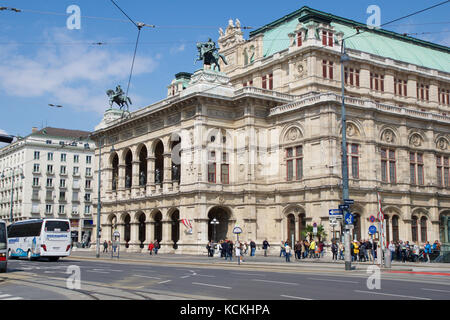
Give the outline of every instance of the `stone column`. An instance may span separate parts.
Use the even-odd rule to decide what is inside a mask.
[[[172,231],[172,221],[170,220],[163,220],[161,221],[162,225],[162,239],[161,244],[162,248],[164,251],[162,252],[170,252],[173,250]]]
[[[163,182],[163,191],[166,192],[168,191],[169,187],[173,186],[172,185],[171,168],[172,163],[171,158],[171,154],[169,153],[164,153],[163,158],[164,156],[164,160],[163,177],[164,177]]]
[[[155,233],[154,235],[155,222],[153,221],[150,221],[146,222],[146,238],[145,245],[146,243],[147,247],[150,242],[154,242],[155,238],[154,240]]]
[[[123,198],[123,192],[125,189],[125,171],[126,167],[124,164],[120,164],[119,167],[118,187],[118,190],[117,190],[121,196],[120,198]]]
[[[130,223],[131,227],[130,228],[130,234],[129,251],[133,251],[132,252],[136,251],[140,251],[139,243],[140,245],[139,236],[139,223],[135,222]]]
[[[132,164],[132,196],[135,197],[137,196],[139,189],[139,161],[133,161]]]
[[[148,157],[147,160],[147,195],[150,195],[155,192],[155,157]]]

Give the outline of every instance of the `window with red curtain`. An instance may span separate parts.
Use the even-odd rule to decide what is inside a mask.
[[[297,45],[298,47],[302,46],[302,34],[303,33],[299,32],[297,34]]]
[[[370,88],[373,90],[384,92],[384,75],[382,75],[375,73],[370,73]]]
[[[395,183],[396,183],[396,165],[395,152],[394,150],[386,149],[382,148],[384,149],[381,149],[381,165],[382,181],[386,182]]]
[[[422,83],[417,83],[417,98],[421,100],[429,101],[429,85],[426,85]]]
[[[268,75],[269,81],[269,90],[273,90],[273,75],[272,73]]]
[[[403,96],[407,96],[407,81],[402,79],[394,78],[394,94],[396,95]]]
[[[411,184],[423,185],[424,183],[423,159],[423,155],[424,154],[411,152],[410,155],[410,168]]]
[[[449,96],[450,98],[450,90],[441,88],[439,88],[439,103],[445,105],[450,105]]]
[[[357,144],[347,144],[348,162],[348,168],[351,168],[351,177],[354,179],[359,179],[359,145]]]
[[[324,78],[333,79],[333,70],[334,64],[332,61],[324,60],[323,61],[323,76]]]
[[[266,75],[263,75],[262,78],[262,88],[265,89],[267,88],[266,77]]]
[[[322,33],[322,44],[325,46],[333,47],[333,33],[328,31],[323,30]]]
[[[450,171],[449,159],[448,157],[438,156],[437,157],[436,161],[437,163],[437,182],[438,186],[448,188],[449,186],[449,169]]]

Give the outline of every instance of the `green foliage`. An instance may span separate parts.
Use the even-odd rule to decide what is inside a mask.
[[[308,238],[310,242],[314,237],[313,228],[314,230],[313,226],[308,224],[305,229],[301,232],[302,237],[307,238]],[[316,236],[319,241],[324,240],[326,239],[327,235],[327,234],[323,225],[318,225],[317,228],[317,234]]]

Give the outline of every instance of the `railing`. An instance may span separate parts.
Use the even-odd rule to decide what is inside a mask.
[[[243,88],[236,90],[235,93],[236,96],[247,93],[269,96],[289,101],[294,101],[297,99],[301,97],[302,96],[299,96],[288,94],[283,93],[271,90],[264,89],[255,87],[243,87]]]
[[[387,104],[378,103],[368,100],[350,97],[346,97],[345,102],[350,105],[354,105],[368,109],[375,109],[380,111],[404,115],[418,118],[450,123],[450,117],[432,112],[425,112]],[[269,117],[298,109],[303,106],[313,104],[319,102],[337,102],[341,103],[342,99],[341,96],[333,93],[326,93],[322,94],[310,94],[301,98],[299,100],[280,106],[270,109]]]

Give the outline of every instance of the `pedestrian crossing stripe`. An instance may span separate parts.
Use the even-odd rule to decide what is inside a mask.
[[[23,298],[21,297],[15,297],[8,294],[1,294],[1,291],[0,294],[0,300],[23,300]]]

